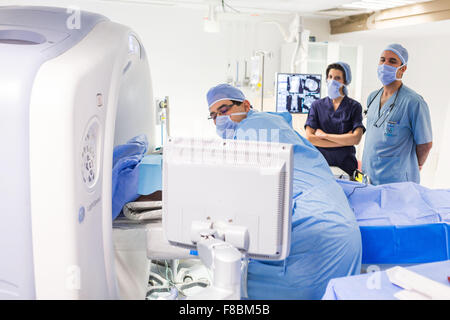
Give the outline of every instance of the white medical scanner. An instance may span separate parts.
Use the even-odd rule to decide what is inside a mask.
[[[155,127],[151,79],[146,53],[137,35],[125,26],[112,22],[100,15],[86,12],[73,12],[57,7],[0,7],[0,138],[2,150],[0,161],[0,211],[2,215],[0,226],[0,299],[114,299],[119,297],[115,268],[112,235],[111,200],[111,177],[114,146],[140,134],[147,134],[150,148],[154,147]]]

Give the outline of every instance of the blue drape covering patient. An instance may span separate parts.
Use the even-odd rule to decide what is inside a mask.
[[[375,186],[373,185],[365,185],[357,182],[338,180],[338,182],[343,189],[348,199],[350,206],[354,212],[359,226],[387,226],[391,225],[402,226],[438,223],[446,222],[450,224],[450,189],[430,189],[413,182],[407,182],[393,183]]]

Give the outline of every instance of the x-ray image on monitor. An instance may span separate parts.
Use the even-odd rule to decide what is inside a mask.
[[[320,99],[321,79],[321,74],[305,74],[283,73],[277,73],[276,90],[276,112],[304,113],[308,113],[311,105],[314,101]]]

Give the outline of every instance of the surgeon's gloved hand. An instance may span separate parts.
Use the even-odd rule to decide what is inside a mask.
[[[114,220],[120,213],[124,205],[129,202],[136,200],[140,196],[137,192],[138,188],[138,168],[141,161],[148,149],[148,143],[146,135],[140,135],[130,139],[126,144],[115,146],[113,153],[112,187],[112,219]]]

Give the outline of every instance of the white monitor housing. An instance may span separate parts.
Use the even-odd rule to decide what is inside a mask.
[[[216,237],[247,253],[250,258],[265,260],[282,260],[288,256],[290,247],[292,202],[293,145],[251,141],[181,138],[170,138],[165,146],[165,152],[163,156],[163,226],[167,239],[172,245],[195,249],[201,234],[208,230],[217,230]]]

